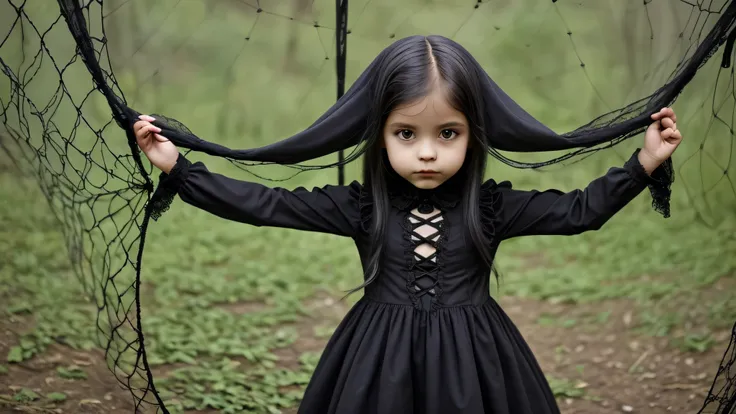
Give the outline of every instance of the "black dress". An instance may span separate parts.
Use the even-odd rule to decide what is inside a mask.
[[[540,367],[519,331],[489,293],[490,269],[480,257],[463,225],[461,188],[455,176],[435,190],[420,190],[394,173],[389,185],[391,203],[381,274],[349,312],[329,340],[300,405],[300,414],[454,414],[458,413],[531,414],[559,413],[556,402]],[[271,226],[329,233],[353,238],[364,267],[368,264],[372,199],[364,187],[355,181],[345,186],[327,185],[321,188],[289,190],[236,180],[208,171],[202,163],[191,163],[181,155],[172,173],[163,176],[160,187],[171,196],[178,194],[183,201],[224,218],[257,226]],[[598,228],[646,188],[657,186],[657,172],[649,177],[636,159],[636,151],[623,167],[613,168],[584,189],[565,193],[556,190],[536,191],[514,190],[508,182],[485,181],[481,189],[481,221],[494,253],[502,240],[525,235],[571,235]]]

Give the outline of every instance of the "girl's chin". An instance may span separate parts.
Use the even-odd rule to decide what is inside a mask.
[[[433,189],[439,186],[444,181],[442,174],[435,174],[431,175],[425,175],[427,176],[419,175],[415,176],[410,180],[415,187],[422,189]]]

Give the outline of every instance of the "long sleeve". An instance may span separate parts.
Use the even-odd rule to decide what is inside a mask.
[[[176,194],[185,202],[222,218],[256,226],[269,226],[327,233],[351,237],[355,236],[360,222],[358,202],[361,185],[354,180],[349,186],[339,186],[327,185],[310,191],[302,187],[292,190],[276,187],[270,187],[257,183],[237,180],[209,171],[202,162],[192,163],[180,154],[175,166],[169,174],[162,174],[158,190],[157,205],[153,206],[155,219],[167,209]]]
[[[611,218],[648,187],[656,200],[654,206],[668,217],[669,187],[670,179],[669,162],[655,170],[651,176],[647,174],[637,158],[639,150],[636,150],[629,160],[621,167],[610,168],[606,174],[594,180],[584,189],[578,189],[568,192],[551,189],[543,191],[533,190],[528,191],[514,190],[507,181],[493,186],[493,224],[497,240],[529,235],[572,235],[591,230],[598,230]]]

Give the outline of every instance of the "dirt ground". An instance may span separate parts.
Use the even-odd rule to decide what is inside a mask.
[[[563,315],[567,318],[589,314],[592,310],[588,307],[541,304],[529,301],[510,298],[502,302],[507,312],[517,324],[529,343],[546,373],[556,377],[575,379],[576,385],[585,390],[588,398],[560,398],[561,411],[565,414],[638,412],[643,413],[695,413],[701,408],[730,337],[730,332],[726,331],[718,333],[717,344],[701,354],[685,353],[667,346],[667,338],[655,338],[634,334],[628,326],[631,322],[631,305],[626,301],[608,302],[599,306],[611,311],[607,322],[593,327],[579,326],[568,328],[552,326],[540,326],[534,323],[542,310],[547,314]]]
[[[590,306],[553,304],[507,296],[500,303],[527,339],[546,373],[554,377],[571,380],[570,391],[585,393],[582,398],[560,396],[559,401],[563,414],[592,413],[696,413],[702,403],[731,334],[726,331],[719,333],[716,344],[708,351],[700,354],[684,353],[667,345],[667,339],[634,334],[630,328],[632,307],[627,301],[607,302]],[[121,388],[99,353],[76,351],[56,344],[41,356],[22,364],[8,364],[8,372],[0,377],[0,411],[5,412],[54,413],[134,413],[129,392]],[[326,296],[312,301],[309,305],[314,311],[313,317],[298,324],[300,339],[293,347],[277,351],[281,364],[287,367],[297,364],[301,352],[319,352],[327,339],[314,336],[313,325],[337,321],[347,310],[345,305]],[[604,323],[564,327],[538,323],[540,316],[574,318],[604,310],[611,311]],[[16,402],[12,396],[21,388],[28,388],[42,395],[52,392],[64,392],[68,398],[63,402],[45,406]],[[86,380],[61,379],[56,373],[57,367],[82,366],[89,376]],[[0,354],[6,355],[13,342],[15,329],[6,321],[1,321]],[[284,413],[295,414],[295,408]]]

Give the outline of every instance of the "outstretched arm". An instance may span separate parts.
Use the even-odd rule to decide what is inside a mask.
[[[177,194],[187,203],[223,218],[257,226],[271,226],[329,233],[354,237],[360,224],[358,202],[361,185],[354,181],[348,186],[326,186],[309,191],[302,187],[292,190],[281,188],[272,188],[261,184],[234,179],[209,171],[202,162],[192,163],[179,153],[175,145],[160,134],[161,130],[152,124],[153,118],[144,114],[134,125],[134,131],[139,146],[152,164],[162,171],[160,183],[148,208],[152,218],[156,219],[166,210]]]
[[[647,188],[668,190],[668,173],[662,165],[649,175],[639,160],[639,149],[623,166],[609,169],[606,174],[592,181],[586,188],[565,192],[554,189],[544,190],[514,190],[508,182],[499,184],[494,189],[495,230],[499,240],[528,235],[572,235],[591,230],[598,230],[618,212],[643,191]]]
[[[536,191],[523,191],[513,190],[510,185],[499,185],[490,191],[495,191],[497,231],[501,233],[501,239],[527,235],[570,235],[601,228],[611,217],[649,186],[654,198],[654,206],[668,217],[667,205],[672,177],[671,156],[683,139],[676,125],[676,116],[672,108],[664,108],[651,116],[653,121],[646,131],[643,149],[635,151],[623,167],[611,168],[605,175],[594,180],[584,189],[564,193],[558,190]]]
[[[361,186],[355,181],[347,186],[336,186],[328,185],[310,190],[301,187],[291,190],[278,187],[271,187],[257,183],[237,180],[220,174],[210,172],[202,162],[192,163],[180,154],[170,174],[162,173],[159,189],[164,199],[163,208],[178,194],[184,202],[223,218],[256,226],[270,226],[320,232],[354,237],[359,224],[358,201]]]

